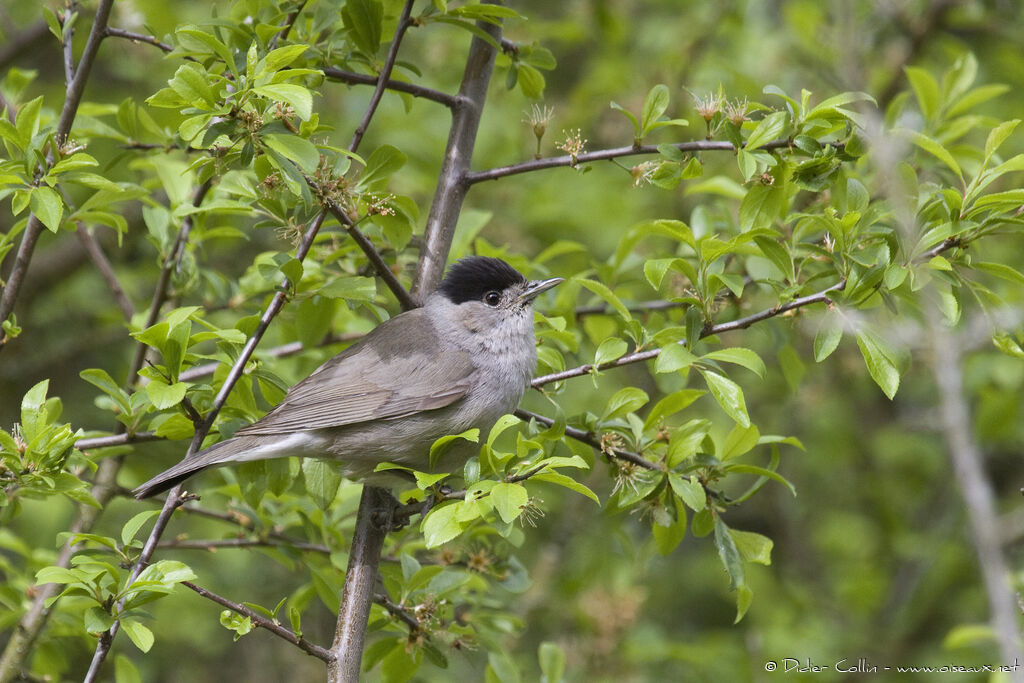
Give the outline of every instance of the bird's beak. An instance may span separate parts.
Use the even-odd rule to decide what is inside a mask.
[[[539,280],[529,281],[524,291],[518,298],[517,303],[527,303],[531,302],[539,295],[545,291],[552,288],[561,283],[564,282],[564,278],[553,278],[545,280]]]

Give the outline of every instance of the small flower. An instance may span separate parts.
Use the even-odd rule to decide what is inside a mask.
[[[572,159],[571,164],[574,168],[577,164],[577,157],[584,151],[587,140],[582,138],[581,129],[578,128],[574,130],[563,130],[563,135],[566,136],[565,140],[556,147],[570,155]]]
[[[733,102],[729,102],[725,104],[725,117],[738,127],[742,126],[743,122],[749,120],[746,115],[748,106],[748,102],[745,97],[741,100],[738,99]]]
[[[487,550],[482,548],[479,550],[468,554],[467,567],[472,571],[479,573],[484,573],[492,566],[493,560]]]
[[[374,215],[391,216],[395,215],[395,211],[390,203],[396,198],[392,193],[385,195],[367,195],[367,214]]]
[[[528,502],[521,507],[522,511],[519,517],[520,523],[524,527],[528,524],[532,527],[537,527],[536,521],[541,518],[545,517],[545,513],[541,507],[543,501],[532,496],[528,498]]]
[[[633,178],[635,188],[645,183],[650,183],[655,171],[660,167],[660,162],[646,161],[631,168],[630,173]]]
[[[698,114],[708,123],[712,120],[714,116],[720,112],[723,104],[723,97],[719,94],[709,93],[704,97],[694,96],[695,104],[695,108]]]
[[[529,112],[523,112],[526,117],[523,122],[531,126],[536,139],[536,149],[534,155],[537,159],[541,158],[541,142],[554,112],[553,108],[549,106],[542,107],[538,104],[534,104]]]

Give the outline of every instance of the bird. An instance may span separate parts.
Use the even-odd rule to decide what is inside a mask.
[[[349,479],[392,488],[410,476],[401,469],[375,470],[380,463],[391,463],[419,471],[431,471],[430,448],[438,438],[476,428],[485,435],[501,416],[516,410],[538,362],[532,308],[535,297],[564,281],[563,277],[530,281],[502,259],[470,255],[453,263],[437,289],[426,297],[422,306],[396,315],[329,360],[291,388],[280,403],[259,420],[236,431],[233,436],[195,453],[136,488],[133,493],[140,500],[167,490],[201,471],[218,466],[289,456],[310,457],[338,461],[340,474]],[[461,439],[453,440],[436,464],[439,471],[453,471],[473,455],[476,444]]]

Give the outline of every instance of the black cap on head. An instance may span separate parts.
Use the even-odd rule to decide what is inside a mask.
[[[471,300],[480,300],[489,291],[501,291],[512,285],[526,283],[526,278],[501,259],[490,257],[473,256],[462,258],[450,267],[444,279],[437,290],[456,305]]]

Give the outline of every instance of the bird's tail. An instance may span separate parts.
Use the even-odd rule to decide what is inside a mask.
[[[208,468],[240,460],[237,456],[249,450],[252,446],[245,437],[222,441],[182,461],[154,477],[134,490],[133,495],[138,499],[143,499],[163,492],[171,488],[197,473]]]

